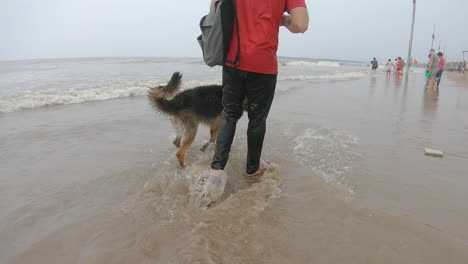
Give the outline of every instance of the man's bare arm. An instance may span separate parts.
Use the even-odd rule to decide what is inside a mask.
[[[295,8],[290,11],[290,15],[284,15],[283,18],[283,24],[290,32],[295,33],[303,33],[308,30],[309,18],[307,8],[303,7],[299,7]]]
[[[212,0],[210,5],[210,9],[214,8],[216,0]]]

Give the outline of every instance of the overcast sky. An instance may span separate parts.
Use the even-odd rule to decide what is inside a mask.
[[[183,56],[198,57],[202,55],[195,38],[199,35],[198,21],[208,10],[209,0],[27,0],[0,0],[0,60],[11,60],[45,58],[89,57],[118,56]],[[381,61],[398,56],[407,57],[412,11],[412,0],[307,0],[311,20],[308,32],[300,35],[289,34],[285,29],[281,29],[279,55],[286,56],[368,61],[375,56]],[[461,59],[461,50],[468,50],[468,0],[417,0],[417,10],[413,53],[415,58],[425,61],[430,47],[433,25],[436,24],[436,38],[434,46],[438,48],[440,39],[442,51],[446,48],[449,59]]]

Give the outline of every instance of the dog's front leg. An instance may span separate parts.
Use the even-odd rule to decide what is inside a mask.
[[[203,145],[200,149],[201,152],[204,152],[210,144],[211,143],[215,143],[216,140],[219,127],[219,120],[221,119],[217,119],[215,122],[211,123],[210,128],[210,141]]]

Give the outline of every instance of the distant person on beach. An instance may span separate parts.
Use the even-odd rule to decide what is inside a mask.
[[[403,61],[401,57],[398,57],[396,68],[397,68],[397,76],[399,76],[399,77],[403,75],[402,71],[403,69]]]
[[[374,59],[371,61],[372,66],[372,70],[375,71],[378,69],[378,60],[377,62],[376,58],[372,58]]]
[[[465,71],[465,65],[466,67],[465,63],[461,62],[460,62],[458,66],[458,72],[460,73],[464,73]]]
[[[391,73],[394,67],[394,65],[391,60],[392,59],[388,59],[388,61],[386,65],[385,64],[385,68],[387,73],[387,77],[390,77],[391,75]]]
[[[237,123],[244,110],[243,102],[245,97],[248,102],[245,107],[248,113],[249,121],[247,131],[247,158],[246,171],[248,175],[253,176],[261,175],[265,169],[260,163],[264,138],[266,131],[266,121],[273,99],[277,80],[278,68],[277,54],[279,30],[282,25],[293,33],[303,33],[308,29],[309,18],[305,0],[286,0],[264,1],[236,0],[238,34],[233,32],[226,60],[227,62],[223,67],[223,95],[222,102],[224,107],[216,142],[215,153],[211,165],[210,174],[224,169],[227,163],[234,137]],[[214,7],[215,0],[211,0],[211,7]]]
[[[431,48],[429,56],[429,60],[426,71],[427,72],[429,73],[428,82],[428,86],[431,87],[435,87],[436,81],[436,77],[439,70],[438,60],[439,62],[439,60],[435,53],[435,50]]]
[[[437,54],[439,58],[438,67],[439,70],[436,77],[437,79],[437,87],[439,87],[442,75],[445,69],[445,59],[442,52],[440,52]]]
[[[395,58],[394,67],[394,75],[397,75],[398,73],[397,66],[398,60],[399,59]]]

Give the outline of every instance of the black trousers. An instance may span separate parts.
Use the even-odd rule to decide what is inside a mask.
[[[438,77],[438,87],[440,84],[441,78],[444,70],[439,70],[436,76],[437,79]]]
[[[247,104],[245,108],[248,112],[248,116],[249,120],[247,134],[247,143],[248,147],[246,171],[250,174],[256,172],[259,167],[264,138],[266,130],[266,121],[274,96],[277,79],[277,75],[269,74],[263,74],[245,71],[226,66],[223,67],[223,106],[224,108],[217,137],[214,157],[211,166],[214,169],[223,170],[228,160],[232,144],[236,129],[237,122],[242,115],[244,108],[243,106],[244,98],[247,98]]]

